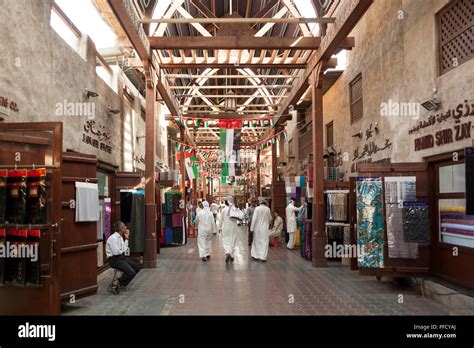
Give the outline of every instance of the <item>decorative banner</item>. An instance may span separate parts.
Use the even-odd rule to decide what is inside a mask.
[[[219,120],[220,130],[220,147],[222,166],[222,177],[234,176],[237,175],[235,165],[238,161],[237,154],[240,147],[241,130],[242,126],[242,120]]]
[[[357,241],[359,252],[358,263],[360,268],[384,268],[384,254],[383,250],[384,244],[384,226],[383,189],[382,178],[358,177],[356,187],[357,224]]]
[[[276,141],[280,141],[282,134],[286,140],[287,136],[287,134],[286,130],[284,130],[280,132],[259,142],[256,144],[255,145],[256,150],[263,149],[268,146],[269,146]]]

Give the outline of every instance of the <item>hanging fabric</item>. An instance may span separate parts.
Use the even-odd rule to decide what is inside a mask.
[[[76,197],[75,222],[95,222],[99,221],[99,193],[97,184],[80,182],[75,182],[76,192]]]
[[[112,208],[111,199],[109,198],[105,198],[104,201],[104,233],[105,237],[104,241],[107,241],[111,234],[111,230],[112,226],[111,222]]]
[[[19,286],[26,286],[26,270],[27,258],[14,257],[6,258],[5,271],[5,282],[13,284]],[[27,230],[22,230],[12,229],[7,231],[7,243],[10,244],[10,248],[14,247],[18,252],[27,245]]]
[[[132,206],[130,228],[130,235],[129,244],[130,252],[135,253],[141,253],[145,251],[146,222],[145,215],[145,199],[144,190],[137,190],[132,193]]]
[[[0,170],[0,224],[4,224],[5,222],[6,203],[7,197],[7,179],[8,171],[6,170]]]
[[[384,247],[384,230],[383,207],[383,192],[382,177],[372,178],[358,177],[356,183],[357,228],[357,244],[361,251],[358,260],[359,267],[364,268],[383,268],[384,262],[383,245]]]
[[[28,170],[27,175],[27,191],[26,214],[26,219],[25,223],[37,224],[41,224],[46,223],[46,169],[42,168],[43,169]]]
[[[33,285],[38,286],[41,284],[41,271],[40,248],[41,230],[27,230],[27,243],[31,251],[34,251],[36,254],[36,258],[28,258],[26,264],[26,282]]]
[[[343,222],[348,221],[348,193],[342,192],[328,192],[326,197],[327,197],[326,201],[327,205],[327,220],[332,221],[339,222]]]
[[[27,188],[26,184],[27,170],[10,170],[8,174],[7,183],[7,198],[5,222],[6,220],[10,223],[22,224],[25,222],[26,208],[26,202]]]
[[[406,243],[407,242],[422,243],[426,244],[431,242],[429,224],[429,217],[428,204],[425,202],[403,202],[403,209],[404,233]]]

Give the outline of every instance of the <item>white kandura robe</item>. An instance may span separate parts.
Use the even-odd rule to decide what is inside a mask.
[[[198,223],[198,241],[197,241],[199,253],[199,257],[203,258],[211,255],[212,249],[212,239],[213,233],[216,227],[213,215],[210,209],[201,209],[197,214],[196,219],[196,223]]]
[[[219,222],[219,226],[222,232],[222,236],[223,246],[226,254],[230,254],[231,257],[234,257],[234,252],[236,245],[237,238],[239,227],[234,219],[230,218],[228,215],[229,211],[229,207],[226,206],[221,212]]]
[[[268,252],[269,244],[269,227],[272,220],[271,211],[267,206],[262,204],[255,208],[253,215],[250,229],[253,233],[253,240],[251,250],[251,256],[257,259],[262,260],[266,260]]]

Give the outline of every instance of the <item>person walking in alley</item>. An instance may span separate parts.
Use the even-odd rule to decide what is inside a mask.
[[[203,209],[198,212],[196,218],[195,222],[197,227],[198,233],[198,243],[199,257],[205,262],[211,258],[212,244],[212,239],[213,233],[216,228],[214,217],[209,207],[209,203],[205,200],[203,203]]]
[[[294,206],[295,201],[292,197],[286,209],[286,215],[287,233],[289,233],[289,240],[287,246],[288,249],[293,250],[295,245],[295,241],[296,235],[297,225],[295,212],[297,212],[303,209],[303,206],[302,206],[298,208]]]
[[[234,205],[234,200],[232,196],[228,196],[225,203],[226,205],[224,209],[222,209],[219,221],[220,229],[222,232],[222,236],[223,246],[225,251],[226,257],[225,262],[227,264],[234,261],[234,253],[236,245],[237,236],[238,230],[238,226],[235,220],[231,216],[231,210]]]
[[[250,229],[253,233],[253,240],[251,250],[251,255],[254,260],[258,260],[266,262],[268,252],[269,242],[269,227],[272,220],[271,212],[264,198],[260,196],[259,201],[260,205],[256,207],[253,216]]]
[[[253,238],[253,234],[250,228],[252,219],[257,203],[256,199],[252,199],[250,205],[246,211],[246,217],[248,220],[249,225],[248,232],[248,245],[251,246],[252,244]]]

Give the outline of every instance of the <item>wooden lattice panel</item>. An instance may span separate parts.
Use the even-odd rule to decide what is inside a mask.
[[[439,49],[440,73],[442,74],[456,67],[474,57],[474,0],[455,0],[438,13]]]
[[[350,91],[351,113],[351,122],[353,123],[357,121],[363,117],[363,95],[362,80],[362,76],[358,75],[350,84]]]

